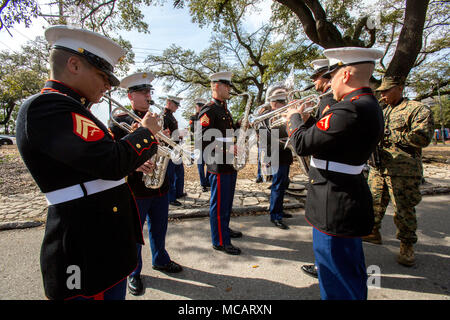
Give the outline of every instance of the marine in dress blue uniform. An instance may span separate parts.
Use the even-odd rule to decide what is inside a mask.
[[[139,211],[141,227],[141,229],[146,221],[148,225],[149,240],[152,256],[152,264],[154,269],[171,273],[181,272],[183,267],[171,260],[169,255],[165,248],[165,242],[168,224],[168,214],[169,204],[168,199],[169,181],[167,171],[164,178],[164,182],[160,188],[147,188],[143,180],[143,171],[134,171],[128,175],[128,182],[134,194]],[[128,95],[131,102],[132,112],[141,118],[148,112],[151,99],[152,82],[154,78],[154,74],[147,72],[139,72],[122,79],[120,87],[127,89]],[[138,266],[128,277],[128,289],[131,294],[135,295],[139,295],[143,294],[144,290],[143,284],[140,276],[142,268],[142,245],[138,242],[137,247]],[[111,125],[110,129],[113,133],[116,140],[122,139],[128,132],[117,126]],[[120,123],[124,122],[131,126],[135,120],[126,113],[116,116],[115,120]]]
[[[196,113],[190,117],[189,125],[191,134],[194,140],[196,137],[196,129],[197,127],[201,136],[201,131],[198,122],[198,116],[201,109],[207,102],[204,98],[196,98],[195,103]],[[207,192],[210,186],[209,181],[209,173],[206,169],[206,175],[205,172],[205,163],[202,157],[197,163],[198,172],[199,172],[200,183],[203,192]]]
[[[311,67],[313,68],[313,72],[310,78],[313,81],[315,90],[321,95],[327,92],[331,85],[329,77],[322,77],[328,70],[328,59],[316,59],[311,62]],[[332,105],[334,105],[337,101],[333,98],[333,94],[330,89],[330,91],[328,94],[321,97],[320,100],[319,105],[315,114],[316,121],[318,121],[324,113],[328,111]],[[306,265],[302,265],[301,270],[311,277],[318,278],[317,268],[316,264],[310,264]],[[310,161],[310,157],[305,157],[305,161]]]
[[[237,173],[233,166],[234,151],[232,149],[234,145],[234,132],[235,126],[231,114],[227,108],[226,100],[229,99],[229,92],[231,85],[232,72],[223,71],[210,75],[213,99],[202,108],[199,114],[199,121],[202,128],[202,152],[203,158],[206,163],[208,172],[210,173],[209,179],[211,187],[210,210],[210,224],[212,241],[212,245],[214,249],[233,255],[239,255],[242,251],[231,244],[231,237],[235,238],[243,236],[241,232],[230,229],[229,225],[236,183]]]
[[[18,148],[23,160],[40,189],[45,195],[49,205],[45,232],[41,249],[40,261],[45,293],[49,299],[85,298],[90,299],[124,299],[126,291],[126,277],[136,268],[137,262],[136,244],[143,241],[136,204],[124,177],[141,165],[157,151],[157,140],[148,128],[150,116],[143,119],[143,126],[119,141],[114,141],[107,128],[89,110],[91,104],[99,101],[106,90],[120,82],[113,74],[113,67],[125,53],[116,43],[97,33],[65,26],[52,26],[45,31],[45,37],[52,47],[50,58],[51,80],[47,81],[41,92],[28,98],[20,108],[16,126]],[[156,119],[153,119],[152,131],[159,130]]]
[[[376,60],[382,56],[382,52],[374,49],[346,47],[325,50],[324,54],[329,60],[330,68],[327,74],[332,75],[331,86],[335,98],[338,102],[322,115],[317,122],[315,118],[292,111],[288,113],[288,131],[295,149],[300,156],[312,154],[305,214],[307,220],[313,227],[313,246],[319,277],[319,285],[322,299],[367,299],[367,276],[361,238],[371,232],[373,225],[372,196],[361,170],[383,135],[383,119],[381,109],[368,84]]]
[[[182,197],[186,195],[184,192],[184,167],[183,163],[174,163],[171,159],[168,166],[169,182],[169,192],[168,196],[170,204],[176,206],[181,206],[182,204],[177,199]],[[168,129],[171,137],[177,142],[179,141],[178,127],[178,123],[176,119],[173,114],[179,106],[182,100],[182,98],[176,96],[168,95],[166,101],[166,105],[163,116],[164,124],[163,129]]]
[[[289,148],[285,148],[285,143],[279,140],[272,139],[271,131],[269,128],[269,120],[266,120],[264,127],[259,130],[260,135],[262,134],[266,137],[267,143],[263,143],[261,147],[266,155],[271,158],[271,173],[273,177],[272,180],[269,209],[270,217],[270,221],[277,227],[281,229],[288,229],[288,226],[282,221],[283,217],[287,218],[293,215],[283,212],[283,204],[285,192],[289,184],[289,172],[290,166],[293,162],[292,152]],[[272,110],[282,107],[287,104],[287,93],[286,89],[281,88],[274,91],[268,99]],[[282,130],[275,128],[272,130],[279,130],[278,137],[285,135],[285,127],[283,126]],[[272,144],[276,144],[273,149]],[[263,129],[267,132],[262,133]],[[270,112],[271,110],[267,110],[266,112]]]

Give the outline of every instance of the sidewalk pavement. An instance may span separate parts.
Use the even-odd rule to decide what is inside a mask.
[[[244,235],[241,239],[234,239],[233,244],[243,249],[241,256],[232,256],[213,250],[211,244],[208,218],[174,219],[169,224],[166,247],[172,259],[182,265],[184,269],[181,273],[173,275],[162,273],[152,269],[147,227],[143,228],[147,245],[143,249],[143,264],[142,276],[146,290],[144,295],[138,297],[127,295],[127,300],[292,300],[319,300],[320,296],[317,280],[301,273],[300,266],[314,262],[312,247],[312,229],[304,218],[304,209],[286,210],[295,216],[284,221],[291,227],[287,230],[277,229],[269,222],[269,214],[240,215],[231,217],[231,229],[242,231]],[[383,245],[364,244],[366,262],[371,278],[369,290],[369,300],[450,300],[450,211],[450,194],[431,196],[425,196],[417,208],[419,241],[415,247],[417,264],[409,269],[398,264],[394,261],[399,250],[399,242],[395,237],[392,208],[389,207],[382,226]],[[0,238],[0,289],[0,299],[45,299],[39,263],[39,252],[45,226],[35,228],[0,231]]]
[[[47,208],[47,203],[44,195],[38,191],[32,193],[11,195],[7,196],[0,195],[0,230],[16,229],[40,226],[45,223]],[[257,183],[253,180],[238,178],[233,205],[233,213],[238,214],[265,211],[269,209],[270,183]],[[210,192],[202,192],[199,181],[190,181],[185,183],[186,197],[178,199],[182,203],[181,207],[169,206],[169,218],[188,218],[209,216],[209,208]],[[422,195],[450,193],[450,172],[447,168],[424,164],[424,173],[427,183],[421,186]],[[284,200],[285,209],[303,208],[306,196],[306,186],[308,178],[304,175],[294,175]]]

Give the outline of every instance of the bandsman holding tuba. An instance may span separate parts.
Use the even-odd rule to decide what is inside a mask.
[[[170,259],[170,257],[165,248],[165,242],[168,224],[168,213],[169,203],[168,198],[169,182],[167,170],[161,187],[156,189],[146,187],[143,178],[143,174],[151,172],[154,168],[154,164],[149,160],[135,171],[129,174],[128,181],[135,197],[139,212],[141,229],[147,220],[153,269],[173,273],[182,271],[182,267]],[[150,104],[152,91],[153,89],[151,83],[154,79],[154,74],[147,72],[139,72],[126,77],[121,82],[119,86],[127,90],[133,113],[142,118],[148,112]],[[140,276],[142,268],[142,244],[137,244],[138,265],[128,278],[128,290],[133,295],[139,295],[143,294],[144,290],[143,284]],[[128,133],[117,126],[109,127],[114,135],[115,139],[120,139]],[[114,119],[118,122],[125,122],[130,125],[135,121],[128,114],[119,115]]]
[[[227,107],[227,101],[230,97],[231,82],[232,72],[225,71],[212,74],[210,78],[213,99],[202,108],[199,114],[199,118],[202,134],[202,155],[207,165],[207,169],[210,173],[209,179],[211,187],[210,210],[210,223],[213,249],[221,251],[231,255],[239,255],[242,251],[231,244],[231,238],[235,238],[242,237],[242,233],[229,228],[230,217],[232,208],[237,176],[237,171],[233,168],[234,150],[230,150],[234,145],[234,134],[235,125],[233,122],[232,116]]]

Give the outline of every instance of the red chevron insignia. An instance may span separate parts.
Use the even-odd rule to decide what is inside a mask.
[[[73,123],[73,132],[81,138],[86,141],[90,142],[99,140],[103,138],[105,134],[93,121],[85,117],[80,115],[81,114],[72,113]]]
[[[333,114],[334,113],[331,113],[327,115],[319,120],[316,125],[318,128],[324,131],[327,131],[329,129],[330,125],[330,119]]]

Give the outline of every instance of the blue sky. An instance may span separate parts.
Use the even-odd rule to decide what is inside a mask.
[[[181,9],[173,9],[170,1],[164,6],[154,6],[142,8],[145,21],[149,24],[150,34],[142,34],[135,31],[129,32],[121,32],[121,35],[132,43],[133,49],[136,56],[135,60],[136,64],[131,68],[130,73],[137,69],[144,66],[142,62],[148,54],[160,54],[173,43],[185,49],[191,49],[197,52],[201,51],[207,47],[211,34],[211,29],[206,27],[200,28],[191,22],[191,18],[187,8]],[[43,36],[46,24],[44,20],[41,18],[33,21],[31,28],[26,28],[21,25],[16,25],[10,30],[14,37],[11,37],[4,29],[0,30],[0,50],[19,50],[21,45],[30,40],[34,40],[36,36]],[[272,1],[267,0],[261,13],[257,15],[253,15],[247,18],[245,25],[248,30],[254,29],[260,26],[263,22],[270,14],[270,5]],[[105,123],[108,118],[108,109],[105,103],[92,106],[92,112]],[[153,97],[156,102],[158,98],[172,93],[162,91],[161,83],[157,78],[154,82],[155,92]],[[180,128],[187,127],[187,121],[181,117],[181,109],[174,114],[179,123]],[[127,99],[115,96],[121,103],[126,104],[128,103]],[[56,8],[52,8],[52,13],[56,14]],[[46,12],[51,11],[45,5],[42,9],[47,8]],[[38,1],[41,3],[48,3],[48,1]],[[185,107],[182,102],[181,107]]]

